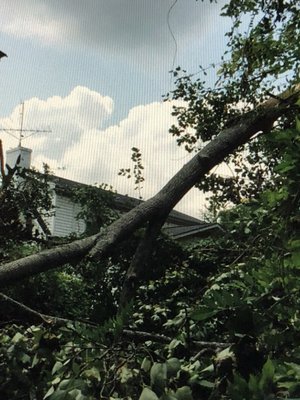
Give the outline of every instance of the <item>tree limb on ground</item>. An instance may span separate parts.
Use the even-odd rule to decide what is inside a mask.
[[[89,259],[98,260],[107,255],[116,245],[129,236],[138,228],[142,226],[148,221],[159,219],[168,214],[187,192],[217,164],[239,147],[247,142],[252,136],[261,131],[266,124],[273,123],[288,110],[296,107],[294,103],[300,94],[300,84],[290,90],[290,97],[284,92],[284,100],[272,98],[272,106],[269,101],[262,104],[256,109],[245,114],[241,120],[231,127],[225,129],[221,132],[186,164],[174,176],[156,195],[125,214],[99,234],[62,246],[33,255],[0,266],[0,286],[13,283],[17,280],[54,268],[60,267],[67,263],[79,261],[88,255]]]
[[[161,334],[151,333],[147,332],[139,331],[125,329],[124,329],[121,334],[131,339],[134,339],[143,342],[147,341],[151,341],[168,344],[172,341],[172,338]],[[222,342],[211,342],[203,341],[191,340],[191,344],[198,349],[208,349],[206,348],[214,349],[230,347],[234,343]]]
[[[72,320],[44,314],[37,311],[21,303],[2,293],[0,293],[0,300],[5,302],[21,312],[30,322],[39,323],[44,323],[59,326],[64,326],[68,323],[81,323],[85,325],[89,325],[94,328],[97,327],[97,324],[87,321],[76,321]],[[173,340],[170,337],[160,334],[134,330],[126,329],[122,329],[122,336],[129,338],[131,340],[140,342],[151,341],[168,344]],[[216,342],[212,342],[192,340],[194,347],[198,349],[214,349],[230,347],[233,343]]]
[[[0,300],[1,300],[9,304],[14,308],[21,311],[23,316],[28,317],[30,321],[32,321],[36,323],[43,323],[60,325],[64,326],[67,322],[71,322],[68,320],[63,318],[46,315],[35,310],[34,310],[27,306],[17,301],[2,293],[0,293]]]

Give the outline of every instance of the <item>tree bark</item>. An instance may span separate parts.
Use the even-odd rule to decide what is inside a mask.
[[[262,130],[266,125],[274,122],[289,109],[296,106],[293,105],[300,92],[298,86],[296,91],[294,90],[292,95],[283,101],[278,100],[274,105],[274,98],[271,105],[264,103],[257,109],[246,114],[237,124],[224,130],[219,134],[187,163],[181,169],[156,195],[125,214],[99,234],[62,246],[49,250],[8,263],[0,267],[0,285],[9,284],[19,279],[36,274],[49,269],[59,267],[69,262],[77,262],[87,255],[91,259],[98,260],[109,253],[119,242],[128,237],[138,228],[144,225],[147,221],[152,222],[156,219],[160,220],[163,216],[167,215],[189,190],[215,166],[240,146],[246,143],[253,135]]]
[[[167,215],[163,218],[155,219],[149,223],[143,237],[140,241],[127,272],[124,280],[120,297],[119,305],[121,308],[126,306],[134,297],[136,292],[139,281],[142,279],[144,271],[148,268],[149,262],[151,259],[152,252],[156,242],[156,240],[167,217]]]
[[[84,239],[75,241],[69,244],[66,244],[25,257],[21,259],[10,262],[0,266],[0,287],[7,285],[24,278],[52,269],[59,267],[68,263],[77,263],[85,256],[95,243],[98,235],[95,235]]]

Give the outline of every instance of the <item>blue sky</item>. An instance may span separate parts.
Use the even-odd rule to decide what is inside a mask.
[[[52,134],[38,134],[22,143],[33,149],[33,164],[39,167],[43,161],[48,162],[56,174],[89,183],[100,182],[111,183],[121,193],[137,195],[133,190],[134,184],[117,175],[118,169],[130,166],[130,150],[132,146],[140,146],[144,157],[145,171],[144,198],[151,197],[190,157],[179,149],[168,133],[168,128],[174,121],[170,115],[172,104],[162,102],[162,96],[172,88],[169,71],[174,66],[180,65],[190,72],[197,72],[199,63],[203,66],[218,62],[225,49],[226,41],[225,34],[231,22],[219,16],[222,3],[212,4],[208,1],[181,0],[152,0],[11,0],[0,4],[0,49],[9,55],[0,62],[1,75],[0,86],[0,128],[17,128],[20,122],[20,101],[25,101],[24,127],[34,129],[44,129],[50,127]],[[178,208],[199,217],[199,194],[194,191]],[[14,146],[17,142],[5,132],[0,133],[5,148]],[[168,25],[167,14],[173,4],[169,17],[169,23],[177,43],[177,51]]]

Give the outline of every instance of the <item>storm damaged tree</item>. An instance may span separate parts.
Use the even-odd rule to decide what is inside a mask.
[[[237,171],[244,167],[239,164],[239,152],[245,144],[250,143],[248,150],[252,157],[253,147],[259,146],[253,158],[267,154],[263,146],[258,145],[259,141],[273,129],[279,130],[294,123],[299,107],[298,101],[300,90],[298,79],[299,75],[300,17],[299,5],[297,1],[284,2],[276,1],[241,2],[232,0],[223,9],[223,15],[233,19],[233,28],[228,34],[228,50],[221,62],[218,73],[219,77],[214,87],[207,87],[204,78],[193,80],[192,76],[184,74],[178,78],[179,70],[173,71],[176,78],[176,88],[168,97],[175,99],[183,99],[186,105],[173,110],[178,119],[178,125],[171,128],[172,134],[177,137],[178,144],[185,146],[188,151],[195,151],[195,155],[154,197],[139,205],[97,234],[80,240],[2,265],[0,271],[0,285],[5,286],[25,277],[70,263],[76,264],[83,260],[99,260],[110,255],[117,245],[129,237],[139,228],[144,227],[144,232],[124,280],[120,303],[122,307],[133,297],[146,268],[161,228],[169,213],[188,191],[194,186],[211,190],[217,178],[208,175],[212,168],[225,160],[232,162]],[[222,182],[217,182],[218,191],[224,190],[228,182]],[[241,196],[245,198],[251,195],[246,185]],[[263,182],[269,171],[258,178]],[[240,201],[233,198],[233,202]]]
[[[10,291],[0,295],[3,313],[9,305],[24,316],[25,324],[14,324],[14,318],[2,325],[0,340],[0,392],[3,398],[88,398],[191,399],[212,399],[299,398],[299,307],[300,225],[299,156],[300,152],[299,95],[299,5],[297,1],[232,1],[222,11],[233,19],[233,28],[229,35],[229,51],[219,66],[219,81],[211,88],[204,83],[205,75],[199,79],[188,75],[179,68],[173,72],[178,86],[168,97],[185,100],[185,107],[173,109],[179,123],[170,129],[179,143],[196,154],[156,195],[92,236],[4,264],[0,267],[0,283],[5,290],[28,277],[56,268],[60,272],[67,263],[71,274],[83,271],[86,278],[108,286],[102,297],[115,292],[116,285],[102,279],[101,267],[108,271],[116,266],[115,260],[121,253],[123,286],[119,301],[120,311],[107,319],[89,319],[83,304],[86,300],[81,279],[63,298],[62,308],[42,309],[13,300]],[[152,256],[158,257],[158,234],[169,212],[193,185],[213,192],[216,212],[225,202],[237,205],[219,215],[230,233],[218,239],[206,239],[189,246],[187,256],[178,255],[175,244],[167,243],[166,258],[170,263],[147,284],[143,281],[152,275],[144,272],[153,268]],[[225,179],[209,172],[223,160],[229,162],[234,175]],[[62,313],[68,306],[71,296],[82,310],[67,315]],[[114,312],[103,302],[104,317]],[[57,293],[54,289],[48,303],[55,304]],[[135,296],[133,312],[125,305]],[[53,318],[52,310],[60,316]],[[95,197],[92,208],[99,200]]]
[[[269,97],[269,106],[275,105],[280,96],[280,92],[299,82],[299,14],[299,5],[297,1],[272,1],[244,2],[232,1],[223,8],[222,15],[233,19],[232,29],[226,34],[228,38],[228,48],[218,66],[213,65],[208,68],[200,68],[197,80],[179,67],[173,72],[177,86],[175,90],[169,97],[176,99],[183,99],[188,102],[188,107],[175,107],[173,115],[177,116],[178,124],[171,127],[170,132],[176,138],[178,145],[183,146],[189,152],[198,151],[207,142],[215,137],[216,133],[240,120],[244,114],[258,106]],[[216,212],[226,205],[237,205],[244,201],[257,198],[262,191],[276,187],[277,183],[275,179],[276,174],[274,169],[280,160],[281,155],[277,148],[271,145],[267,135],[262,134],[270,131],[286,129],[294,126],[295,120],[294,111],[286,113],[276,121],[276,127],[267,120],[260,128],[260,134],[225,158],[229,172],[226,176],[219,174],[217,168],[204,180],[200,180],[195,186],[211,194],[210,210]],[[213,67],[216,71],[218,78],[214,86],[210,88],[205,87],[205,79],[208,72]]]

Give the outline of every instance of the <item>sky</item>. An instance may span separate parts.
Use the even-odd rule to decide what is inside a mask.
[[[176,145],[176,141],[167,131],[176,120],[171,114],[174,102],[162,100],[162,96],[174,88],[169,71],[179,65],[190,73],[198,72],[200,64],[205,67],[218,62],[226,47],[226,33],[230,26],[230,21],[219,16],[223,1],[216,3],[188,0],[12,0],[0,3],[0,50],[7,54],[9,58],[2,58],[0,64],[0,129],[20,128],[20,103],[24,101],[23,129],[49,130],[23,139],[22,145],[32,149],[32,164],[39,169],[46,162],[56,175],[86,183],[107,183],[120,193],[138,197],[133,180],[118,176],[120,168],[133,168],[131,157],[131,147],[137,147],[141,150],[145,181],[141,193],[144,199],[151,198],[192,156]],[[194,188],[175,208],[198,218],[202,216],[205,204],[203,194]],[[5,151],[18,145],[18,140],[4,131],[0,131]],[[209,69],[209,79],[213,82],[214,72]]]

